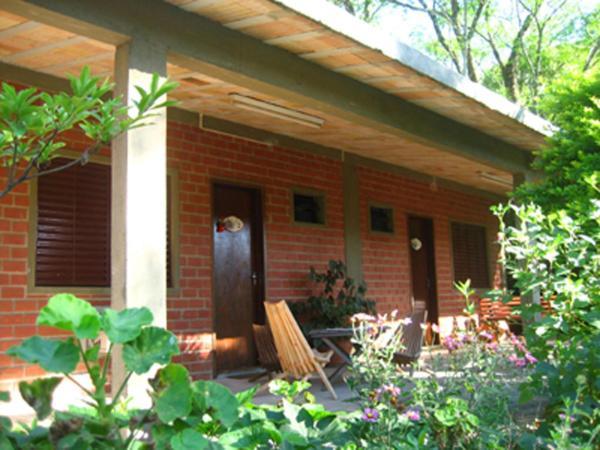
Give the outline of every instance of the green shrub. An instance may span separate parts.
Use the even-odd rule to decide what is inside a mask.
[[[326,271],[322,273],[317,272],[314,267],[310,268],[309,279],[321,287],[321,292],[317,295],[310,296],[306,302],[299,302],[291,304],[292,312],[301,319],[303,328],[307,331],[320,328],[327,328],[346,327],[350,326],[350,318],[355,314],[362,312],[372,314],[375,310],[375,302],[366,298],[367,285],[363,282],[359,282],[348,276],[346,266],[342,261],[330,260]]]
[[[147,308],[135,308],[118,311],[107,309],[101,313],[89,303],[70,294],[60,294],[51,298],[38,317],[37,324],[49,326],[62,330],[70,336],[63,339],[49,339],[33,335],[7,353],[58,375],[29,382],[21,382],[19,386],[22,397],[35,411],[38,419],[50,419],[50,426],[14,427],[7,418],[0,418],[0,449],[134,449],[151,448],[168,450],[281,448],[292,449],[342,448],[349,439],[343,418],[314,403],[297,401],[302,394],[306,400],[314,400],[305,391],[309,384],[278,382],[272,385],[273,392],[283,397],[277,406],[260,406],[252,403],[256,388],[234,395],[229,389],[215,382],[201,380],[192,381],[185,366],[171,362],[171,358],[179,352],[177,339],[171,332],[151,325],[153,317]],[[133,373],[144,374],[155,364],[163,365],[148,385],[152,405],[151,409],[129,409],[127,401],[120,398],[127,380]],[[74,408],[61,412],[51,409],[53,392],[63,378],[70,379],[81,388],[89,406]],[[116,344],[123,346],[122,357],[129,374],[110,402],[105,388],[111,355]],[[100,343],[85,349],[82,339],[97,339],[102,331],[110,341],[107,357],[102,361],[99,356]],[[74,378],[73,372],[82,365],[94,388],[88,390]],[[0,400],[8,400],[4,394]]]

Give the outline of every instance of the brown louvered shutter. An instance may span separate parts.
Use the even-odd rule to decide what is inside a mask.
[[[83,166],[77,166],[39,178],[38,183],[38,208],[35,281],[37,286],[44,287],[60,286],[65,287],[110,287],[111,263],[111,169],[109,165],[90,163]],[[167,205],[167,286],[172,287],[171,253],[170,180],[168,180]],[[68,160],[55,160],[54,165],[64,164]]]
[[[110,165],[89,163],[41,177],[38,181],[38,210],[35,277],[37,286],[65,286],[110,287],[110,198],[111,182]],[[55,160],[55,165],[65,164],[66,160]]]
[[[472,287],[479,288],[489,288],[489,275],[487,258],[486,235],[485,227],[476,225],[460,223],[452,223],[452,236],[453,252],[454,274],[455,281],[464,281],[471,278]]]

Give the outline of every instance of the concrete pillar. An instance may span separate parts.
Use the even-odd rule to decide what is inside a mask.
[[[344,223],[345,258],[349,276],[358,281],[363,281],[362,262],[362,248],[360,224],[360,210],[359,185],[356,167],[351,158],[344,154],[343,165],[343,189]]]
[[[128,131],[114,140],[112,147],[112,276],[111,305],[116,310],[131,307],[148,307],[154,315],[154,325],[166,326],[166,161],[166,108],[161,108],[149,121],[149,125]],[[115,69],[116,95],[121,95],[125,104],[132,106],[138,95],[135,86],[149,88],[153,72],[161,75],[163,82],[166,75],[166,49],[157,47],[141,39],[135,39],[118,47],[116,52]],[[149,405],[145,381],[134,376],[128,384],[127,393],[140,406]],[[125,378],[125,369],[121,359],[120,348],[116,348],[112,361],[113,393]]]

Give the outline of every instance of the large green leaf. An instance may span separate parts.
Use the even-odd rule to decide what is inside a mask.
[[[35,411],[38,419],[43,420],[51,414],[52,410],[52,398],[54,390],[63,379],[55,376],[50,378],[46,378],[38,379],[30,383],[24,381],[19,383],[19,390],[22,397]]]
[[[34,336],[25,340],[18,346],[11,347],[7,352],[8,355],[16,357],[33,364],[38,364],[45,370],[51,372],[68,373],[73,371],[79,361],[79,352],[77,347],[70,341],[49,340],[38,336]]]
[[[73,332],[78,339],[94,339],[98,336],[100,328],[100,317],[96,309],[89,303],[71,294],[57,294],[49,299],[48,304],[42,308],[37,320],[37,325],[46,325]]]
[[[158,371],[157,375],[154,382],[156,392],[155,401],[155,409],[160,420],[165,423],[169,423],[177,418],[187,416],[191,412],[192,402],[192,394],[189,375],[187,369],[182,365],[172,363]]]
[[[120,311],[116,311],[112,309],[106,309],[102,317],[102,325],[105,332],[112,343],[125,343],[134,339],[140,335],[143,326],[151,324],[154,317],[148,308],[143,307],[141,308],[131,308]]]
[[[181,432],[177,434],[172,438],[170,442],[173,450],[200,450],[208,448],[210,442],[200,433],[194,430],[190,429],[186,429]]]
[[[134,340],[123,345],[123,358],[127,369],[138,374],[142,374],[148,371],[153,364],[166,364],[170,362],[171,357],[179,353],[179,348],[175,335],[167,330],[157,327],[143,328],[139,336]]]
[[[229,389],[222,385],[214,382],[201,380],[193,383],[191,388],[194,392],[194,401],[201,410],[213,409],[214,413],[214,417],[220,421],[224,426],[229,427],[233,425],[238,419],[238,412],[239,402]]]

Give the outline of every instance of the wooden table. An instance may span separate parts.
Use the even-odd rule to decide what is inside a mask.
[[[342,374],[347,365],[351,364],[350,354],[347,352],[336,343],[336,340],[341,339],[348,339],[353,336],[353,332],[352,328],[330,328],[326,329],[316,329],[309,332],[309,336],[313,339],[320,339],[342,359],[342,363],[333,373],[329,378],[330,382],[332,382]]]

